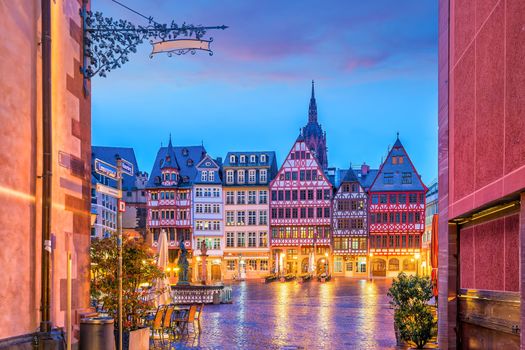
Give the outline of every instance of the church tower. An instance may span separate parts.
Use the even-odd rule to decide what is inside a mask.
[[[326,139],[326,134],[323,130],[317,119],[317,107],[314,88],[314,81],[312,80],[311,96],[308,114],[308,122],[306,126],[302,128],[301,133],[308,147],[315,155],[322,169],[325,170],[328,166]]]

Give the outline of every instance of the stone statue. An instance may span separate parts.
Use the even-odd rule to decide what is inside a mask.
[[[178,285],[189,285],[188,276],[188,272],[189,264],[187,258],[187,249],[186,249],[184,244],[184,240],[181,239],[180,244],[180,253],[178,261],[179,273],[179,278],[177,284]]]

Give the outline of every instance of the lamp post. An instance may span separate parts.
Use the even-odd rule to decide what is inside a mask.
[[[371,282],[373,280],[373,276],[371,272],[372,269],[371,264],[372,264],[371,262],[373,255],[373,253],[369,253],[369,256],[367,256],[367,264],[368,278]]]

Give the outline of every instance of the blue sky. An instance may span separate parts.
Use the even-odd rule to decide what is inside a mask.
[[[170,57],[162,54],[149,59],[151,45],[144,43],[123,67],[109,73],[107,78],[92,78],[92,141],[94,145],[134,147],[141,170],[149,172],[161,142],[166,145],[171,132],[174,145],[203,145],[213,157],[224,157],[228,151],[253,150],[275,150],[280,164],[307,120],[311,81],[315,79],[319,121],[327,134],[329,166],[342,167],[365,162],[377,168],[396,138],[396,131],[426,184],[437,177],[437,3],[431,0],[323,1],[238,1],[119,0],[136,10],[154,18],[158,22],[170,22],[230,26],[228,30],[211,32],[213,57],[202,51],[192,55]],[[92,9],[139,24],[145,24],[145,20],[109,0],[95,0]]]

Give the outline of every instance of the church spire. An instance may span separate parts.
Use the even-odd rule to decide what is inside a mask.
[[[315,96],[314,85],[314,81],[312,80],[311,96],[309,108],[308,121],[310,123],[317,123],[317,109]]]

